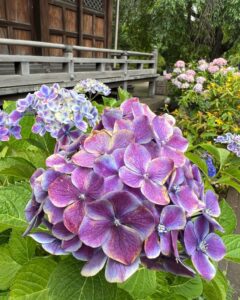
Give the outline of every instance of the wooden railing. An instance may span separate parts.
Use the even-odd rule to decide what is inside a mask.
[[[0,44],[19,46],[26,46],[44,48],[54,48],[63,50],[63,56],[46,56],[24,55],[0,55],[0,95],[5,95],[29,92],[38,89],[41,84],[50,84],[57,82],[63,87],[72,87],[80,80],[88,78],[93,78],[98,79],[113,86],[116,85],[122,85],[126,89],[129,82],[140,81],[149,81],[149,94],[153,95],[155,91],[155,81],[157,77],[157,52],[156,48],[152,53],[147,53],[132,51],[128,51],[78,46],[21,40],[5,39],[0,39]],[[101,57],[90,58],[73,56],[78,50],[82,56],[82,53],[104,53],[105,58]]]

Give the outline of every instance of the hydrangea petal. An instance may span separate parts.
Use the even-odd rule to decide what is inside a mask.
[[[194,223],[194,228],[195,234],[199,242],[199,243],[206,237],[209,232],[209,223],[207,219],[203,216],[201,216],[197,218]]]
[[[62,241],[62,242],[61,246],[64,251],[68,252],[72,252],[76,251],[81,247],[82,243],[78,237],[79,236],[76,236],[70,240],[66,241]]]
[[[71,181],[70,177],[64,176],[60,176],[51,184],[50,184],[48,192],[50,200],[51,200],[53,204],[57,207],[64,207],[76,201],[78,201],[78,198],[79,192],[76,187],[74,187]]]
[[[105,131],[94,131],[90,136],[85,139],[84,144],[84,148],[87,152],[95,154],[102,154],[106,153],[109,147],[111,136]]]
[[[160,254],[160,250],[161,250],[160,246],[160,242],[159,237],[156,231],[154,231],[146,240],[144,246],[144,250],[146,254],[147,257],[151,259],[158,257]]]
[[[54,224],[53,225],[58,223],[62,221],[63,221],[63,213],[64,209],[63,208],[55,207],[49,199],[48,197],[44,202],[43,209],[47,216],[50,223]]]
[[[43,190],[48,191],[48,188],[51,183],[58,177],[59,177],[61,173],[54,171],[56,170],[49,169],[45,171],[42,175],[41,185]]]
[[[153,159],[149,164],[148,170],[147,170],[150,179],[159,184],[164,184],[169,176],[173,170],[174,164],[172,160],[167,158],[155,158],[157,159]]]
[[[213,279],[216,273],[216,269],[215,268],[209,260],[207,255],[200,251],[195,251],[192,257],[192,261],[194,266],[196,269],[200,274],[202,276],[206,279],[209,280]]]
[[[95,249],[92,248],[83,244],[82,244],[81,248],[79,250],[72,252],[73,257],[77,259],[77,260],[84,261],[88,261],[92,257],[95,250]]]
[[[180,230],[184,228],[186,224],[186,218],[184,210],[180,207],[175,205],[168,205],[170,206],[165,206],[162,211],[160,217],[160,224],[164,225],[168,230]]]
[[[107,193],[115,191],[119,191],[123,190],[123,184],[121,180],[118,176],[119,175],[113,175],[115,176],[107,177],[104,181],[104,194]]]
[[[28,235],[33,238],[36,242],[43,244],[48,243],[50,243],[56,240],[57,239],[53,236],[47,233],[41,232],[34,232],[36,233],[32,233]]]
[[[156,116],[153,120],[152,123],[153,129],[156,137],[159,142],[161,143],[161,142],[169,140],[170,138],[173,134],[173,126],[169,123],[167,119],[163,117]]]
[[[195,234],[194,228],[194,224],[190,221],[189,221],[186,226],[184,232],[184,243],[187,253],[191,256],[194,252],[196,249],[198,245],[198,241],[197,238]]]
[[[138,188],[140,187],[143,180],[143,176],[131,170],[124,166],[120,168],[119,172],[119,176],[123,182],[124,183],[129,186],[134,188]]]
[[[176,132],[176,130],[175,130],[172,136],[169,140],[167,144],[168,146],[178,150],[182,152],[184,152],[186,151],[188,147],[188,143],[187,139],[183,137],[181,133]]]
[[[115,149],[119,149],[123,148],[125,149],[130,143],[134,141],[134,135],[131,131],[127,130],[123,129],[125,130],[120,130],[114,133],[112,137],[111,142],[109,146],[109,152],[111,152],[115,150]]]
[[[214,233],[209,233],[205,239],[206,244],[207,242],[206,254],[212,259],[216,261],[220,261],[224,256],[226,253],[226,248],[222,240],[218,235]]]
[[[99,201],[95,201],[90,203],[86,205],[86,210],[87,216],[91,218],[93,220],[107,220],[111,221],[113,219],[114,215],[114,211],[112,205],[108,202],[110,201],[100,200]]]
[[[147,238],[153,230],[154,228],[154,218],[151,212],[147,208],[140,204],[137,208],[129,212],[128,212],[121,217],[121,222],[134,229],[139,233],[143,240]]]
[[[103,250],[99,250],[95,252],[91,258],[83,267],[81,271],[81,275],[86,277],[93,276],[100,272],[103,268],[107,260],[107,256],[101,251]]]
[[[72,156],[72,161],[77,165],[82,167],[91,168],[94,166],[94,162],[95,160],[98,156],[97,154],[89,153],[84,150],[80,150]]]
[[[117,170],[118,170],[117,167],[114,157],[111,155],[106,154],[96,159],[96,160],[94,164],[94,170],[96,173],[101,175],[105,177],[111,176],[116,174]]]
[[[71,180],[74,186],[79,190],[79,194],[82,193],[84,193],[86,191],[86,187],[85,186],[88,179],[88,175],[92,171],[87,168],[83,168],[79,167],[80,168],[77,168],[73,171],[71,176]]]
[[[124,161],[126,166],[133,171],[137,172],[138,173],[144,174],[147,169],[149,161],[151,160],[151,156],[144,146],[138,144],[132,143],[127,148],[124,155]]]
[[[215,193],[213,191],[209,190],[208,190],[205,195],[206,211],[208,214],[214,217],[218,217],[220,214],[221,213],[217,197]]]
[[[133,124],[133,129],[136,143],[145,144],[150,142],[152,139],[153,135],[151,127],[147,117],[146,116],[142,116],[134,119]]]
[[[67,255],[68,253],[64,251],[61,247],[61,242],[58,240],[56,240],[50,243],[42,244],[42,248],[49,253],[53,255]]]
[[[169,232],[161,234],[160,235],[160,245],[161,253],[167,256],[169,256],[171,254],[172,248],[172,244],[171,233]]]
[[[160,205],[165,205],[169,203],[170,201],[167,191],[165,186],[161,186],[156,184],[150,180],[145,180],[141,188],[141,190],[143,194],[150,202]]]
[[[197,196],[196,195],[189,186],[186,185],[181,187],[177,194],[178,202],[178,204],[182,207],[190,214],[191,214],[200,208],[199,207],[200,203]]]
[[[85,216],[81,224],[79,231],[79,236],[83,243],[84,243],[88,246],[93,247],[91,248],[96,248],[101,246],[109,235],[109,228],[112,224],[107,220],[93,220]]]
[[[67,240],[65,241],[71,240],[74,236],[74,234],[67,230],[68,229],[64,226],[63,222],[62,222],[55,224],[52,228],[52,234],[57,238],[61,240]]]
[[[139,266],[140,260],[138,259],[135,260],[132,264],[127,266],[117,262],[111,259],[108,259],[106,266],[105,273],[106,280],[109,282],[114,282],[121,283],[125,281],[137,271]]]
[[[137,257],[141,251],[142,242],[140,237],[135,230],[123,225],[118,226],[111,227],[111,230],[108,234],[107,240],[103,243],[102,248],[105,254],[112,259],[117,261],[126,265],[132,264]]]
[[[177,150],[167,146],[168,145],[164,145],[161,149],[161,150],[160,154],[165,157],[171,157],[171,158],[174,162],[175,167],[179,167],[183,166],[186,160],[185,154]]]
[[[63,215],[63,222],[65,227],[71,232],[75,234],[77,234],[79,230],[79,227],[83,219],[84,215],[84,210],[85,204],[82,202],[84,201],[78,201],[74,203],[65,208]]]

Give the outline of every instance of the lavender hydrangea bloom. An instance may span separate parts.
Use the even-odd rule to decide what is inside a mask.
[[[184,241],[187,252],[191,257],[192,262],[196,269],[202,276],[208,280],[210,280],[214,277],[216,273],[216,269],[210,261],[209,258],[215,261],[219,261],[225,256],[226,250],[222,240],[219,236],[214,233],[210,232],[209,222],[203,217],[198,217],[194,223],[191,221],[188,222],[184,233]]]
[[[213,275],[211,267],[204,273],[194,261],[195,253],[199,249],[198,244],[193,252],[189,251],[188,228],[198,215],[211,225],[211,232],[203,240],[215,244],[215,238],[209,239],[213,233],[214,228],[221,229],[215,218],[219,216],[220,212],[216,196],[210,191],[204,192],[204,187],[200,172],[196,165],[192,165],[184,154],[189,144],[175,124],[175,119],[167,114],[156,116],[146,104],[141,104],[137,98],[131,98],[121,104],[120,108],[106,109],[98,126],[90,133],[83,135],[76,131],[72,131],[67,121],[68,113],[56,116],[64,124],[57,139],[64,140],[75,139],[62,148],[56,147],[55,153],[46,160],[47,170],[39,169],[32,175],[31,182],[33,196],[26,208],[26,218],[30,224],[25,234],[42,223],[48,228],[48,233],[34,232],[29,235],[42,245],[43,249],[54,255],[63,255],[71,253],[76,259],[86,261],[80,273],[84,276],[93,276],[105,267],[105,277],[110,282],[123,282],[138,270],[140,262],[149,269],[161,270],[184,276],[194,276],[195,272],[183,262],[185,258],[192,257],[197,271],[208,279]],[[41,115],[42,121],[52,120],[44,106]],[[44,88],[41,92],[44,97],[53,97],[52,90]],[[78,96],[73,92],[71,96],[73,100],[85,103],[86,99]],[[58,107],[51,103],[48,109],[58,113]],[[201,235],[202,226],[197,226],[196,235]],[[58,133],[56,124],[54,124],[54,134]],[[205,250],[200,240],[201,251]],[[79,110],[73,106],[74,112]],[[63,90],[64,95],[69,93]]]
[[[97,94],[95,93],[102,95],[107,96],[111,93],[111,89],[106,85],[99,81],[92,79],[88,79],[80,81],[74,88],[78,93],[84,93]]]
[[[227,144],[227,149],[235,154],[236,154],[236,156],[240,157],[240,135],[229,133],[224,134],[226,135],[219,136],[215,139],[213,140],[217,143]]]

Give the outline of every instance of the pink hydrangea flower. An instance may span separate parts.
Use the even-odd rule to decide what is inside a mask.
[[[223,58],[219,57],[221,58],[217,58],[213,60],[212,64],[215,65],[219,66],[219,67],[227,65],[227,60]]]
[[[207,70],[211,73],[213,74],[219,71],[219,67],[216,65],[211,64],[209,65]]]
[[[164,76],[164,77],[166,80],[170,80],[172,78],[172,74],[170,73],[166,73]]]
[[[198,83],[193,87],[193,90],[198,93],[201,93],[203,89],[203,88],[202,84]]]
[[[199,84],[203,84],[206,80],[206,78],[202,76],[200,76],[196,78],[196,82]]]
[[[185,74],[190,75],[194,77],[196,74],[196,72],[194,70],[190,69],[185,72],[187,73]]]
[[[174,66],[177,68],[184,68],[185,66],[185,62],[181,60],[178,60],[175,64]]]

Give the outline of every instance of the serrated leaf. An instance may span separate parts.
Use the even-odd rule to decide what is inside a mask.
[[[125,282],[121,284],[118,284],[118,287],[123,289],[129,293],[133,298],[139,298],[141,299],[153,294],[155,291],[157,286],[156,277],[156,272],[154,271],[143,268],[144,269],[140,269]]]
[[[78,261],[70,257],[61,261],[57,266],[50,278],[48,286],[49,290],[50,300],[64,300],[68,299],[75,300],[111,300],[115,299],[117,290],[117,285],[108,283],[105,279],[103,274],[101,273],[92,277],[84,277],[80,275],[80,271],[82,264]]]
[[[3,175],[8,176],[12,176],[24,179],[29,179],[35,170],[36,169],[32,163],[31,163],[27,160],[21,157],[5,157],[0,159],[0,174]]]
[[[228,203],[223,199],[220,203],[221,213],[220,217],[218,218],[218,222],[221,224],[224,229],[224,234],[231,234],[236,229],[237,223],[237,219],[236,215],[234,211]]]
[[[177,295],[184,296],[182,297],[193,299],[199,297],[202,293],[203,287],[201,279],[199,276],[197,276],[193,278],[186,278],[178,276],[170,286],[170,293],[173,293]]]
[[[216,300],[214,299],[221,300],[226,300],[227,293],[227,289],[228,285],[225,277],[221,271],[219,270],[218,269],[216,276],[210,281],[203,281],[203,294],[206,300]]]
[[[13,230],[9,241],[9,247],[10,253],[12,257],[17,263],[22,264],[23,264],[31,260],[35,253],[36,245],[35,241],[32,239],[28,237],[23,238],[22,235],[23,231]]]
[[[4,230],[10,228],[25,228],[27,224],[24,214],[24,209],[27,203],[31,197],[31,192],[28,184],[23,183],[21,184],[10,185],[6,187],[0,187],[0,230]]]
[[[229,234],[231,235],[226,235],[222,237],[226,247],[227,251],[225,258],[226,259],[230,260],[237,263],[240,263],[240,234]]]
[[[11,256],[9,250],[6,246],[1,246],[0,249],[0,290],[5,290],[9,288],[17,272],[21,267]]]
[[[31,260],[27,263],[23,265],[16,275],[13,282],[11,289],[10,296],[10,300],[26,300],[24,299],[33,300],[45,300],[49,299],[48,294],[48,284],[49,278],[52,273],[56,267],[56,262],[52,258],[46,257],[36,258]],[[61,291],[66,288],[63,284]]]
[[[167,276],[168,274],[165,272],[156,272],[156,276],[157,282],[156,292],[150,297],[155,300],[161,299],[165,296],[164,295],[168,296],[170,292],[169,281],[168,283]]]

